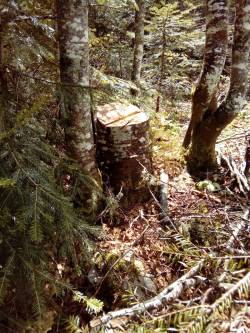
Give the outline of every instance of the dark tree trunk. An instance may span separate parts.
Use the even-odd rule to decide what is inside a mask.
[[[124,105],[117,103],[112,103],[100,107],[97,116],[97,147],[99,164],[108,186],[112,188],[114,194],[116,195],[121,191],[123,194],[121,201],[122,206],[131,206],[139,202],[143,202],[149,198],[149,193],[146,180],[144,176],[144,171],[152,172],[151,151],[149,132],[149,119],[147,115],[134,105]]]
[[[224,102],[215,110],[210,110],[210,105],[207,103],[205,108],[203,101],[205,99],[201,99],[204,112],[198,112],[199,118],[197,124],[192,128],[193,132],[191,148],[188,157],[189,170],[205,170],[210,168],[216,166],[215,144],[218,137],[222,131],[240,112],[245,102],[246,91],[247,87],[248,64],[249,54],[250,32],[250,0],[239,0],[236,4],[236,13],[233,48],[232,53],[232,58],[230,84],[229,92]],[[200,103],[196,100],[193,100],[193,110],[199,107]],[[205,85],[207,91],[211,91],[210,86],[207,82]],[[217,13],[213,12],[213,16]],[[215,44],[212,44],[214,49]],[[215,47],[218,48],[219,44]],[[209,73],[207,75],[209,78]]]
[[[247,179],[249,186],[250,184],[250,136],[248,136],[247,139],[247,144],[245,156],[245,164],[246,162],[244,173]]]
[[[1,134],[4,130],[4,116],[5,110],[4,91],[4,73],[3,54],[3,19],[1,15],[0,16],[0,128]]]
[[[141,72],[143,56],[144,38],[144,25],[145,9],[145,5],[144,0],[136,0],[137,6],[138,4],[138,9],[135,14],[135,35],[134,54],[133,67],[131,77],[132,81],[138,82],[140,80],[141,76]]]
[[[228,42],[228,0],[211,1],[207,0],[207,4],[206,8],[207,12],[206,17],[206,39],[205,52],[202,71],[195,90],[192,96],[192,111],[191,118],[188,129],[185,136],[183,144],[184,148],[188,148],[191,141],[192,135],[195,129],[202,120],[204,115],[209,108],[211,102],[215,94],[225,62]]]
[[[6,71],[4,57],[4,41],[5,29],[10,18],[6,18],[1,12],[0,17],[0,133],[3,133],[6,129],[6,118],[8,113],[7,111],[8,109],[8,105],[11,100],[8,89],[6,77]]]

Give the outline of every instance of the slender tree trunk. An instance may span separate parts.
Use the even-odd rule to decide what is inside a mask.
[[[62,97],[60,109],[65,131],[65,137],[67,154],[79,163],[83,172],[91,175],[98,180],[98,172],[95,160],[95,149],[91,116],[89,86],[89,57],[88,34],[88,0],[56,0],[57,13],[58,17],[58,33],[60,60],[61,93]]]
[[[3,124],[4,112],[5,108],[4,101],[4,77],[3,58],[3,23],[2,25],[3,18],[2,20],[2,15],[0,15],[0,131],[2,132],[4,127]]]
[[[207,169],[216,165],[215,143],[218,137],[224,128],[238,115],[245,103],[246,92],[247,88],[248,69],[248,65],[250,46],[250,0],[238,0],[236,4],[236,13],[233,48],[232,53],[232,58],[230,84],[229,92],[224,102],[219,106],[215,112],[207,112],[201,121],[195,129],[193,133],[191,149],[188,158],[188,163],[191,170],[200,169]]]
[[[6,119],[8,107],[8,104],[10,100],[7,83],[6,76],[6,71],[4,57],[4,36],[6,27],[9,21],[8,18],[4,17],[3,13],[0,10],[0,134],[5,131],[6,123]]]
[[[246,162],[244,173],[247,179],[249,186],[250,184],[250,136],[248,136],[247,139],[247,143],[245,157],[245,164]]]
[[[136,11],[135,18],[135,37],[134,54],[133,67],[131,77],[132,81],[138,82],[140,80],[143,56],[144,38],[144,25],[145,9],[145,5],[144,0],[136,0],[136,2],[138,6],[138,10]]]
[[[160,105],[161,97],[160,95],[162,87],[164,77],[165,67],[165,62],[166,44],[166,22],[163,23],[162,40],[162,50],[160,60],[160,69],[158,85],[158,91],[159,93],[157,97],[156,104],[156,112],[159,112],[160,110]]]
[[[228,43],[228,0],[220,0],[216,1],[206,0],[206,7],[207,12],[206,19],[206,37],[205,52],[202,71],[195,90],[192,96],[192,111],[191,118],[188,129],[185,136],[183,144],[184,148],[188,148],[191,141],[192,135],[195,129],[202,120],[204,115],[209,108],[211,102],[214,98],[216,91],[225,62]]]

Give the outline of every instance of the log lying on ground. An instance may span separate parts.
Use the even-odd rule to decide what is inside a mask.
[[[152,173],[151,149],[149,131],[149,117],[144,112],[134,105],[126,105],[118,103],[111,103],[98,108],[96,124],[97,136],[97,155],[100,169],[104,176],[104,180],[111,188],[116,196],[121,191],[123,195],[121,202],[123,206],[130,206],[136,203],[146,201],[150,196],[147,186],[146,180],[144,176],[144,171]]]
[[[189,288],[195,286],[199,282],[201,278],[195,275],[201,270],[205,263],[205,260],[201,260],[197,265],[192,268],[185,274],[180,278],[166,288],[160,293],[156,296],[148,300],[141,303],[135,305],[129,308],[125,308],[120,310],[110,312],[103,316],[99,318],[98,323],[95,320],[95,323],[99,325],[104,326],[110,321],[116,318],[125,316],[132,317],[136,315],[144,312],[148,310],[160,308],[169,302],[171,302],[179,297],[183,291]]]

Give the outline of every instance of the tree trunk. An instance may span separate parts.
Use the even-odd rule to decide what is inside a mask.
[[[191,141],[192,135],[198,125],[202,120],[204,115],[210,106],[211,102],[214,98],[216,91],[225,62],[228,42],[228,0],[211,1],[207,0],[206,3],[206,37],[205,52],[202,71],[195,90],[192,96],[192,111],[191,118],[188,129],[185,136],[183,144],[184,148],[188,148]]]
[[[156,112],[159,112],[160,110],[160,104],[161,98],[160,93],[162,92],[162,88],[165,71],[165,62],[166,44],[166,23],[164,20],[163,24],[162,37],[162,50],[160,60],[160,69],[158,85],[158,94],[156,102]]]
[[[138,82],[140,80],[141,76],[141,72],[143,56],[144,38],[144,25],[145,9],[145,5],[144,0],[136,0],[137,6],[138,4],[138,9],[135,14],[135,37],[134,54],[133,67],[131,77],[132,81]]]
[[[88,9],[87,0],[80,1],[76,0],[56,0],[58,20],[58,32],[60,60],[61,94],[61,101],[60,110],[64,128],[67,154],[79,164],[83,173],[90,175],[97,180],[99,179],[98,171],[95,160],[95,151],[94,138],[90,106],[89,81],[89,57],[88,34]]]
[[[250,136],[248,136],[247,139],[247,144],[245,156],[245,168],[244,173],[247,179],[249,186],[250,184]]]
[[[2,134],[6,130],[6,126],[7,124],[6,120],[8,116],[8,106],[11,101],[11,97],[9,93],[8,88],[6,77],[6,69],[4,57],[4,37],[7,25],[12,17],[7,18],[9,17],[5,18],[3,13],[0,13],[0,134]]]
[[[60,72],[62,88],[61,114],[64,124],[67,149],[68,154],[78,161],[84,169],[94,173],[93,170],[95,168],[94,157],[95,156],[93,134],[90,109],[89,84],[89,60],[88,37],[88,12],[87,1],[83,1],[83,5],[81,1],[73,0],[57,0],[58,26],[59,47],[60,55]]]
[[[151,151],[149,132],[149,117],[137,107],[133,105],[125,105],[117,103],[111,103],[100,107],[97,116],[97,143],[98,161],[106,182],[111,188],[116,196],[121,191],[123,196],[120,202],[123,206],[128,207],[132,206],[137,203],[147,200],[150,196],[144,171],[152,172]]]
[[[3,27],[2,18],[0,14],[0,133],[3,133],[4,129],[4,123],[5,105],[5,100],[4,96],[5,92],[5,87],[4,72],[3,53]]]
[[[236,13],[233,48],[232,53],[232,58],[230,84],[229,91],[225,100],[217,109],[215,112],[206,112],[202,120],[194,130],[193,132],[191,149],[188,158],[188,163],[190,170],[194,170],[201,169],[205,170],[210,168],[216,166],[215,144],[218,137],[222,131],[239,113],[244,105],[247,87],[248,64],[250,45],[250,0],[239,0],[236,4]]]

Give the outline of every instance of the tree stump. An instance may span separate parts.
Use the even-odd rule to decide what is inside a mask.
[[[97,132],[97,156],[100,169],[103,174],[103,178],[106,183],[112,190],[116,196],[121,191],[123,195],[119,203],[124,207],[130,207],[137,203],[145,202],[150,196],[144,171],[152,172],[152,167],[151,148],[149,130],[149,118],[147,114],[134,105],[126,105],[118,103],[111,103],[98,108],[96,124]]]

